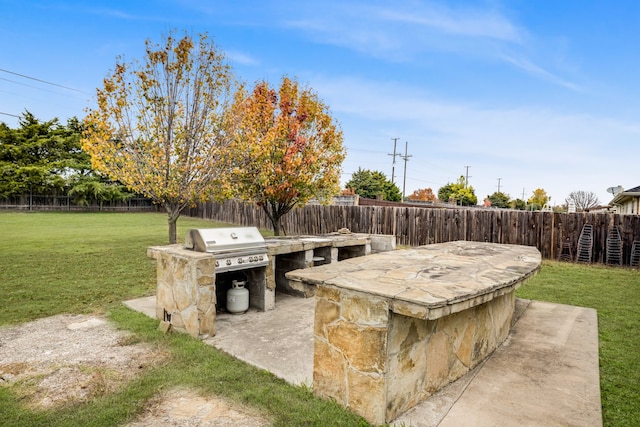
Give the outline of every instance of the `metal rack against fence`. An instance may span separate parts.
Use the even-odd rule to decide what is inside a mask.
[[[606,241],[606,264],[614,265],[612,264],[622,265],[622,260],[623,248],[622,241],[618,227],[614,227],[609,234]]]
[[[576,262],[592,263],[593,236],[593,226],[590,224],[585,224],[582,229],[578,242],[577,255]]]
[[[558,255],[558,260],[565,261],[573,261],[572,245],[571,244],[568,240],[566,241],[561,242],[561,244]]]
[[[630,266],[634,267],[638,267],[640,263],[640,240],[635,240],[637,241],[633,241],[631,253],[630,258]]]

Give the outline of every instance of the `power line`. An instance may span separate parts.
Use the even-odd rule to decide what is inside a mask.
[[[408,177],[410,180],[420,182],[434,184],[439,186],[443,186],[446,184],[441,184],[443,183],[439,182],[417,178],[409,176]]]
[[[0,78],[1,81],[5,81],[16,84],[22,86],[32,88],[41,91],[43,91],[51,93],[56,93],[56,90],[52,88],[53,89],[48,89],[34,85],[21,82],[14,80],[1,77]],[[5,92],[11,94],[16,95],[15,93],[9,92]]]
[[[36,81],[50,85],[58,87],[77,92],[87,94],[87,92],[77,89],[59,84],[26,75],[0,68],[0,72],[3,72],[14,75],[24,78]]]
[[[21,116],[16,115],[8,113],[0,112],[0,115],[4,115],[18,118],[21,118]]]
[[[41,89],[36,86],[31,85],[13,80],[5,78],[0,78],[0,80],[6,81],[8,82],[17,84],[22,86],[29,87],[37,89]]]
[[[371,153],[380,154],[384,154],[384,151],[374,150],[370,150],[355,148],[347,147],[347,151],[354,151]]]

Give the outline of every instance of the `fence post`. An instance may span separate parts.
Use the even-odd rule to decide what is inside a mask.
[[[555,243],[554,239],[555,229],[555,217],[556,213],[555,212],[551,212],[551,230],[550,255],[550,259],[555,259],[554,256]]]

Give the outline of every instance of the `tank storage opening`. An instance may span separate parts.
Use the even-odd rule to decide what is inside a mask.
[[[249,304],[253,306],[252,302],[258,289],[264,289],[266,277],[266,267],[259,267],[257,268],[235,271],[216,273],[215,283],[216,287],[216,312],[227,312],[226,304],[228,291],[232,288],[232,284],[233,280],[245,282],[245,288],[249,290]]]
[[[305,296],[300,292],[290,287],[289,282],[285,275],[287,272],[308,267],[306,264],[304,251],[294,252],[275,256],[275,273],[276,293],[281,292],[296,296]]]
[[[366,254],[366,249],[365,245],[359,245],[355,246],[347,246],[338,248],[338,261],[340,261],[356,257],[365,256]]]
[[[325,247],[318,247],[313,250],[313,266],[317,266],[331,263],[331,252],[332,246],[327,246]]]

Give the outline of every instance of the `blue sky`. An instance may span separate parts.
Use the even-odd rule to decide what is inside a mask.
[[[145,39],[157,41],[171,29],[208,33],[228,56],[238,78],[250,84],[265,79],[275,84],[286,74],[315,89],[342,127],[348,155],[343,165],[343,184],[358,167],[384,172],[391,179],[393,138],[398,138],[398,153],[404,155],[408,143],[405,193],[430,186],[434,191],[468,172],[479,201],[499,188],[514,198],[529,198],[536,188],[543,188],[552,197],[551,205],[562,204],[572,190],[593,191],[604,204],[613,198],[605,189],[618,185],[628,188],[640,185],[640,47],[640,2],[634,0],[602,1],[515,0],[435,1],[215,1],[194,0],[78,1],[0,1],[0,35],[2,42],[0,65],[0,120],[13,127],[26,109],[42,120],[83,117],[85,108],[92,105],[95,91],[121,54],[128,60],[143,57]],[[405,161],[396,156],[395,181],[402,192]],[[15,73],[57,84],[53,86]]]

